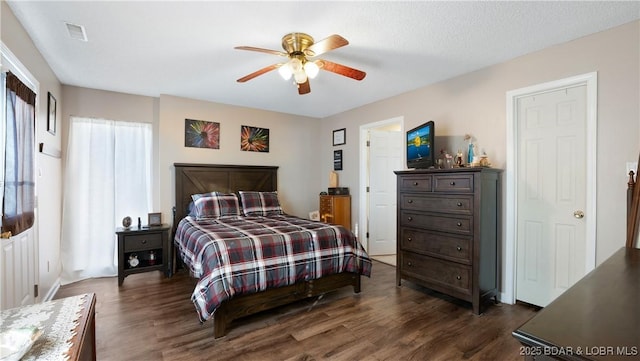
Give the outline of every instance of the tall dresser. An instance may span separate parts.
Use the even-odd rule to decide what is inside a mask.
[[[470,302],[476,315],[482,312],[481,306],[488,300],[496,297],[498,289],[498,278],[501,190],[500,169],[477,168],[431,169],[397,171],[397,269],[396,280],[399,287],[404,279],[445,294]]]
[[[351,229],[351,195],[320,195],[319,206],[320,219],[322,222],[336,224],[344,226],[347,229]]]

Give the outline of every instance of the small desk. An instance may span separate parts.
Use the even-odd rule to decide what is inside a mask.
[[[513,336],[522,343],[521,354],[528,360],[636,360],[640,359],[640,249],[622,248],[546,307],[539,311],[535,316],[513,332]]]
[[[1,316],[3,321],[0,330],[4,331],[14,327],[24,327],[24,325],[30,325],[40,328],[42,334],[22,359],[59,359],[89,361],[96,361],[95,326],[95,308],[96,298],[94,293],[77,296],[69,297],[32,305],[2,311]]]

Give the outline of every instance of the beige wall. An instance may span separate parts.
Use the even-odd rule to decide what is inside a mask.
[[[436,121],[436,135],[463,137],[466,132],[476,137],[479,148],[486,150],[495,167],[505,168],[506,158],[506,91],[591,72],[598,71],[597,208],[597,264],[601,263],[617,249],[624,245],[626,221],[624,204],[626,184],[625,163],[637,159],[640,146],[640,22],[636,21],[625,25],[543,50],[404,94],[323,119],[320,132],[327,137],[322,144],[322,173],[328,172],[332,167],[330,139],[331,130],[346,127],[348,141],[345,147],[345,170],[340,173],[341,183],[349,186],[354,197],[353,205],[359,204],[358,143],[356,139],[360,125],[404,115],[406,130],[428,120]],[[358,219],[358,210],[355,206],[353,219]],[[321,187],[326,187],[326,180]]]
[[[38,249],[38,267],[36,281],[39,285],[39,299],[43,299],[55,290],[60,272],[60,254],[59,249],[61,225],[61,159],[52,157],[38,153],[36,160],[37,174],[36,184],[38,196],[38,213],[35,226]],[[61,94],[61,85],[54,74],[6,3],[1,0],[0,5],[0,39],[38,81],[39,85],[36,108],[36,143],[42,142],[53,148],[60,149],[62,131],[59,124],[55,135],[50,134],[47,130],[47,95],[50,91],[57,100],[57,118],[61,117],[61,108],[64,100]]]
[[[320,141],[317,136],[321,123],[316,119],[287,114],[162,95],[160,99],[160,177],[161,209],[164,218],[172,216],[170,212],[174,204],[173,163],[237,164],[252,165],[268,165],[279,166],[278,175],[278,186],[279,196],[285,212],[307,218],[308,212],[318,208],[319,179],[318,150]],[[209,149],[188,148],[184,146],[184,128],[186,118],[191,119],[220,122],[220,150]],[[268,153],[240,151],[240,129],[242,125],[268,128],[270,132],[270,149]]]

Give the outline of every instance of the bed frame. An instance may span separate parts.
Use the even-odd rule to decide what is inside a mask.
[[[186,216],[192,194],[216,191],[228,193],[244,190],[259,191],[277,191],[277,166],[217,165],[175,163],[175,202],[173,227],[174,233],[179,220]],[[294,302],[305,298],[318,296],[345,286],[354,286],[354,293],[359,293],[361,285],[360,275],[353,273],[342,273],[299,283],[290,286],[268,290],[254,294],[238,296],[224,302],[216,311],[213,318],[214,326],[214,338],[222,337],[233,320],[259,312]]]

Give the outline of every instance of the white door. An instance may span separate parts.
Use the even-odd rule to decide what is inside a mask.
[[[517,242],[516,299],[532,304],[544,307],[586,274],[585,262],[587,249],[585,217],[594,216],[586,213],[586,111],[587,85],[581,85],[520,98],[517,103],[518,128],[517,133]]]
[[[396,251],[396,178],[394,170],[399,170],[403,168],[403,139],[400,131],[385,131],[371,130],[369,134],[369,215],[368,242],[370,255],[395,255]]]
[[[2,269],[2,285],[1,289],[2,293],[2,297],[0,305],[0,309],[7,309],[31,304],[35,303],[34,291],[35,279],[35,252],[33,232],[33,228],[21,233],[9,239],[2,239],[2,251],[1,255]]]
[[[36,303],[36,296],[35,292],[37,269],[37,240],[35,235],[38,219],[37,207],[34,212],[36,216],[33,227],[13,237],[0,239],[1,250],[0,255],[0,310]],[[39,88],[39,83],[18,60],[13,53],[0,42],[0,72],[10,71],[17,76],[25,84],[36,93]],[[5,84],[0,81],[0,189],[3,189],[4,180],[5,156],[6,104]],[[42,99],[36,103],[44,104]],[[35,144],[37,145],[37,138]]]

